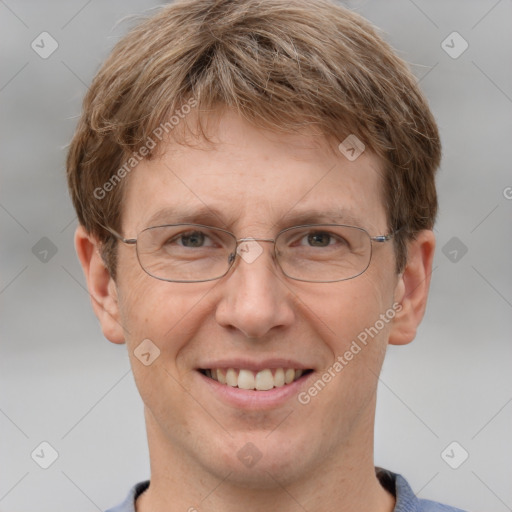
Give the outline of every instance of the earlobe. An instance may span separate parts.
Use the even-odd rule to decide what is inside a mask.
[[[426,307],[430,283],[435,245],[435,236],[431,230],[422,230],[414,239],[409,242],[406,267],[399,276],[395,291],[395,302],[401,304],[401,309],[397,313],[394,319],[390,333],[389,344],[401,345],[409,343],[415,338],[417,329],[424,315]]]
[[[75,247],[84,272],[93,309],[100,323],[104,336],[110,341],[114,343],[124,343],[124,331],[120,322],[120,316],[116,285],[104,263],[100,253],[98,241],[88,233],[83,226],[79,226],[76,230],[75,235]]]

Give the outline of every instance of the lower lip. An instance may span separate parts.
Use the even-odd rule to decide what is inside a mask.
[[[301,388],[305,387],[305,383],[315,374],[311,372],[290,383],[280,387],[276,387],[266,391],[248,390],[242,389],[224,384],[221,384],[217,381],[204,375],[198,371],[198,374],[202,379],[205,384],[209,386],[213,393],[223,401],[234,407],[254,410],[275,408],[283,405],[292,398],[298,395]]]

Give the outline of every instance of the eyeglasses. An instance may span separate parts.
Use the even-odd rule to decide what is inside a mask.
[[[364,228],[334,224],[318,224],[294,226],[283,230],[273,239],[237,238],[234,234],[223,229],[199,224],[176,224],[150,227],[140,232],[136,238],[127,239],[107,227],[109,232],[122,242],[129,245],[135,245],[139,263],[146,273],[159,280],[182,283],[211,281],[219,279],[226,275],[235,262],[237,254],[250,264],[264,251],[258,242],[269,242],[274,244],[274,257],[285,276],[294,280],[323,283],[347,280],[361,275],[369,267],[372,255],[372,242],[383,243],[392,239],[394,233],[372,237]]]

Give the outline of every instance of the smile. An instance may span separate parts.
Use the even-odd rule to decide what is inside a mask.
[[[210,369],[200,370],[202,374],[224,385],[236,388],[247,390],[267,391],[276,388],[280,388],[292,383],[297,380],[305,374],[311,372],[311,370],[307,370],[288,368],[263,369],[259,371],[254,371],[246,369],[224,368]]]

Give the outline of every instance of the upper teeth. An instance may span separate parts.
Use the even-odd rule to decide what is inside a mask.
[[[219,368],[206,370],[206,375],[219,382],[230,386],[248,390],[269,390],[275,387],[281,387],[292,382],[302,376],[304,370],[286,369],[281,368],[275,369],[265,369],[255,372],[245,369],[233,369],[235,368],[223,369]]]

